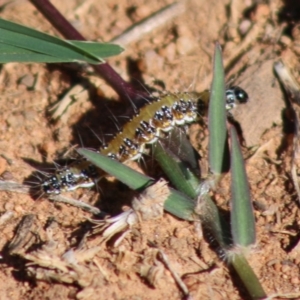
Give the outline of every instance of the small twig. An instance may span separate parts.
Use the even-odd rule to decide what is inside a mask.
[[[185,11],[185,4],[181,2],[177,3],[175,2],[165,7],[146,18],[130,27],[124,32],[120,35],[111,40],[110,42],[118,44],[122,46],[126,46],[131,43],[141,39],[147,34],[160,27],[164,25],[171,20],[177,16]]]
[[[59,202],[67,204],[74,206],[91,213],[95,215],[99,215],[101,212],[101,210],[84,202],[77,200],[65,197],[61,195],[58,195],[54,196],[50,196],[48,199],[52,201]]]
[[[84,41],[85,39],[66,19],[48,0],[30,0],[31,2],[58,31],[67,39],[74,40],[80,40]],[[114,71],[112,67],[106,63],[96,65],[92,65],[96,73],[100,75],[118,94],[121,98],[126,99],[130,98],[133,102],[144,97],[148,97],[148,94],[143,95],[143,91],[138,91],[129,83],[122,79],[120,75]]]
[[[299,234],[296,232],[292,232],[285,230],[272,230],[269,232],[275,233],[284,234],[294,237],[295,237]]]
[[[0,226],[4,225],[5,224],[14,216],[14,212],[12,211],[7,211],[3,213],[0,217]]]
[[[263,26],[264,24],[267,20],[267,18],[263,17],[262,17],[260,21],[254,24],[252,28],[250,30],[243,41],[238,45],[236,47],[229,57],[228,58],[224,60],[224,67],[225,73],[227,73],[235,62],[244,54],[257,39],[262,32],[264,28]]]
[[[7,181],[0,180],[0,191],[7,191],[21,193],[25,194],[29,194],[30,189],[31,187],[27,185],[20,184],[15,182]]]
[[[298,201],[300,201],[300,180],[299,176],[300,162],[300,87],[296,80],[292,75],[289,70],[281,60],[274,63],[274,70],[278,77],[283,87],[287,94],[288,99],[294,112],[294,130],[293,149],[291,167],[291,174],[293,183],[298,197]]]
[[[72,104],[80,99],[88,100],[88,96],[89,98],[87,88],[82,85],[84,84],[77,84],[73,86],[72,86],[68,92],[56,103],[49,109],[49,111],[51,115],[53,120],[55,121],[59,119],[62,125],[67,123],[68,116],[65,113]]]
[[[280,60],[274,63],[274,69],[284,88],[288,94],[290,100],[293,105],[293,103],[299,105],[300,105],[300,88],[298,83],[294,77],[292,75],[289,70],[285,65],[282,60]]]
[[[169,261],[167,257],[162,250],[158,249],[158,251],[159,257],[166,267],[169,270],[173,277],[175,281],[182,291],[184,293],[185,299],[188,299],[190,295],[189,291],[187,287],[180,277],[174,270],[171,266]]]
[[[293,299],[299,299],[300,295],[300,292],[296,292],[298,293],[278,293],[271,295],[264,299],[267,300],[271,300],[275,298]]]
[[[230,13],[230,18],[228,22],[229,25],[228,26],[227,32],[228,36],[236,42],[240,40],[239,34],[238,31],[238,23],[242,15],[242,11],[244,10],[244,4],[242,1],[236,0],[231,0],[229,7]]]
[[[262,16],[260,20],[255,24],[253,26],[249,31],[246,36],[241,43],[235,47],[234,51],[231,52],[229,57],[225,58],[224,61],[224,67],[225,73],[226,75],[233,66],[246,52],[257,39],[260,35],[261,34],[264,27],[263,26],[267,19],[266,17]],[[203,83],[203,86],[209,86],[212,79],[212,73],[205,78],[205,79]]]

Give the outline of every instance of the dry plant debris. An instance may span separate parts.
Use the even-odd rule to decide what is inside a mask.
[[[70,195],[75,199],[84,199],[83,206],[95,208],[87,211],[76,206],[40,198],[36,202],[28,193],[28,187],[20,185],[34,171],[23,158],[30,158],[39,166],[50,163],[73,145],[81,143],[78,135],[82,138],[85,146],[96,148],[99,144],[94,135],[89,139],[90,128],[100,136],[114,131],[114,125],[107,117],[107,107],[117,116],[123,116],[124,109],[115,99],[115,93],[99,78],[85,76],[97,87],[90,95],[91,101],[76,101],[64,115],[64,120],[50,123],[46,113],[72,85],[74,72],[63,71],[58,68],[32,64],[25,65],[10,63],[0,69],[0,126],[1,214],[0,218],[2,258],[0,273],[0,299],[99,299],[100,294],[109,299],[181,299],[186,292],[179,288],[172,273],[177,274],[186,286],[192,299],[239,299],[247,297],[242,287],[232,284],[234,277],[191,224],[164,214],[161,218],[140,221],[144,208],[137,213],[132,210],[122,211],[135,215],[133,226],[126,221],[124,229],[115,238],[121,238],[115,247],[96,232],[90,236],[86,220],[103,210],[112,211],[112,218],[120,214],[122,194],[109,188],[100,196],[94,191],[76,191]],[[293,138],[283,130],[281,111],[284,106],[283,96],[276,79],[272,74],[272,63],[282,57],[285,61],[293,57],[289,67],[299,83],[299,17],[292,1],[271,1],[264,3],[253,1],[202,1],[191,0],[185,2],[185,12],[160,29],[131,44],[122,55],[108,61],[123,77],[152,86],[154,81],[163,83],[167,90],[182,91],[192,85],[192,89],[201,90],[209,88],[213,47],[216,39],[223,45],[228,74],[249,93],[251,100],[239,120],[247,145],[258,145],[251,151],[245,150],[249,180],[256,210],[257,246],[249,259],[268,294],[276,298],[299,298],[300,275],[299,242],[299,209],[290,175],[290,154],[285,143],[293,144]],[[88,0],[80,4],[76,1],[52,1],[88,39],[109,41],[164,7],[172,1],[152,1],[151,6],[145,1],[104,1]],[[54,30],[27,1],[6,3],[2,10],[2,17],[54,34]],[[217,205],[228,212],[228,175],[221,183],[216,199]],[[195,138],[205,134],[195,125],[192,129],[191,139],[194,145],[200,144]],[[159,250],[167,256],[171,268],[166,267],[158,257]],[[24,270],[33,278],[35,285],[30,285]],[[157,216],[161,216],[161,203],[156,203]],[[24,216],[27,221],[17,229],[17,225]],[[11,240],[11,254],[5,252]],[[49,218],[55,220],[49,225]]]

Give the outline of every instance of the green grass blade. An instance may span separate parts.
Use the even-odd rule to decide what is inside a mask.
[[[209,134],[210,132],[209,141],[209,163],[212,173],[218,176],[227,169],[228,171],[228,162],[226,162],[226,156],[228,156],[227,134],[226,123],[225,95],[225,91],[224,70],[222,60],[221,46],[216,45],[214,57],[213,81],[212,83],[209,107]]]
[[[190,221],[194,221],[195,219],[195,211],[194,213],[195,205],[195,201],[191,198],[190,198],[183,194],[173,189],[170,189],[171,193],[168,198],[165,202],[164,205],[164,209],[171,214],[179,218]]]
[[[153,155],[155,159],[159,164],[173,185],[180,191],[189,197],[194,199],[197,195],[196,191],[194,187],[194,178],[193,174],[186,169],[186,167],[180,160],[176,160],[175,155],[170,152],[166,149],[162,147],[161,143],[156,143],[153,150]],[[188,182],[192,179],[192,183]],[[198,186],[200,183],[198,179]]]
[[[230,131],[231,143],[231,191],[232,195],[231,216],[231,229],[235,245],[248,246],[255,243],[256,236],[255,229],[255,222],[249,186],[247,177],[245,169],[245,165],[235,128],[232,126]]]
[[[39,53],[29,50],[24,49],[10,45],[4,44],[2,44],[0,40],[0,63],[17,62],[28,62],[49,63],[59,63],[66,62],[66,59],[58,59],[60,58],[50,56],[46,54]]]
[[[193,147],[185,132],[183,132],[181,128],[175,126],[169,134],[168,132],[168,138],[160,140],[160,142],[165,148],[169,150],[181,161],[185,164],[187,168],[191,169],[197,177],[199,183],[200,174],[199,161],[201,159],[199,154]]]
[[[198,209],[196,210],[199,215],[202,222],[203,226],[206,230],[220,246],[224,251],[232,246],[232,238],[230,232],[230,225],[226,222],[224,218],[221,214],[219,210],[208,194],[203,194],[199,200]]]
[[[83,155],[87,159],[100,168],[109,174],[115,176],[119,180],[131,188],[135,190],[141,190],[151,185],[155,182],[153,179],[138,172],[119,162],[108,157],[92,151],[81,148],[77,150],[79,154]],[[170,213],[180,218],[187,220],[194,220],[194,207],[195,205],[193,200],[178,192],[176,190],[170,189],[170,194],[165,203],[164,209]]]
[[[109,174],[115,177],[122,182],[132,189],[136,190],[145,188],[155,182],[153,179],[134,170],[117,161],[99,153],[82,148],[80,148],[76,151],[87,159],[100,168]]]
[[[15,61],[20,62],[71,62],[82,61],[94,64],[98,64],[104,61],[102,58],[109,53],[110,47],[106,44],[103,48],[101,43],[88,43],[79,41],[75,42],[63,40],[35,30],[6,20],[0,19],[0,63]],[[113,54],[122,50],[119,46],[110,45],[114,49]],[[101,54],[101,46],[103,49],[103,57]]]
[[[241,280],[245,286],[252,299],[264,299],[268,298],[256,275],[253,270],[248,263],[245,257],[241,254],[233,254],[231,258],[229,258],[229,261],[232,265],[238,274]]]
[[[230,232],[230,228],[229,223],[225,221],[223,217],[220,213],[217,207],[208,194],[204,194],[201,198],[198,207],[196,211],[199,215],[202,222],[203,227],[212,236],[213,240],[217,241],[221,248],[225,257],[229,264],[233,266],[249,293],[252,299],[265,299],[266,295],[256,275],[244,256],[236,247],[232,247],[232,238]]]
[[[114,44],[106,43],[102,43],[86,41],[76,41],[72,40],[72,41],[69,40],[68,42],[72,43],[72,44],[81,49],[97,57],[107,58],[108,57],[117,55],[124,51],[124,50],[121,46]]]

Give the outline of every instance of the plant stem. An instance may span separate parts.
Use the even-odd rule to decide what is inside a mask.
[[[247,289],[252,299],[265,299],[267,296],[260,283],[256,275],[252,269],[249,265],[246,259],[243,254],[240,253],[233,256],[230,260],[230,262],[240,277],[242,281]]]
[[[146,96],[143,92],[137,90],[129,83],[122,79],[120,75],[114,71],[112,67],[107,63],[96,65],[92,65],[96,73],[100,75],[116,92],[121,98],[134,101],[134,102],[144,97],[148,97],[148,93]],[[80,40],[84,41],[85,39],[66,19],[53,5],[49,0],[30,0],[31,2],[58,31],[67,39],[72,40]]]

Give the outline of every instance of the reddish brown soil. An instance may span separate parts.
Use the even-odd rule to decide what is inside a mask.
[[[287,135],[283,128],[282,113],[285,103],[279,84],[272,70],[273,62],[282,57],[298,78],[299,43],[296,25],[299,17],[291,1],[216,1],[191,0],[186,2],[186,11],[162,27],[126,46],[124,53],[108,61],[124,79],[151,86],[159,79],[168,91],[201,90],[210,87],[214,42],[219,41],[223,48],[228,77],[246,89],[250,96],[250,102],[235,114],[244,133],[245,145],[252,148],[251,152],[246,149],[247,169],[256,216],[257,242],[247,257],[268,295],[277,294],[290,294],[290,298],[300,299],[299,205],[290,176],[290,163],[284,142]],[[27,253],[33,253],[29,246],[46,240],[49,230],[44,230],[51,219],[51,238],[55,243],[51,252],[50,267],[68,250],[76,247],[89,227],[85,220],[93,216],[75,207],[52,202],[45,197],[39,198],[29,194],[1,191],[0,213],[8,218],[0,217],[2,259],[0,263],[0,299],[113,299],[181,299],[183,295],[171,274],[157,257],[153,244],[167,256],[171,266],[187,286],[193,299],[250,299],[235,275],[210,247],[197,230],[195,224],[180,220],[166,213],[159,220],[150,220],[135,226],[118,246],[102,243],[100,235],[83,241],[85,252],[78,255],[87,259],[77,264],[77,271],[54,270],[57,280],[42,281],[28,276],[22,249],[15,250],[15,255],[8,254],[7,245],[15,235],[17,226],[25,215],[34,214],[27,245],[21,244]],[[87,77],[98,89],[74,103],[57,123],[52,121],[49,112],[51,107],[75,82],[74,73],[56,66],[41,64],[28,64],[10,63],[2,66],[0,72],[0,172],[2,179],[23,183],[26,179],[34,181],[35,167],[45,171],[45,165],[53,167],[52,161],[61,157],[70,147],[82,143],[88,147],[97,147],[98,142],[90,127],[100,136],[114,130],[107,108],[117,116],[124,114],[124,105],[104,81],[96,77]],[[54,0],[54,4],[87,39],[109,41],[132,25],[169,4],[170,0],[156,1],[113,0],[59,1]],[[2,2],[1,17],[53,34],[58,34],[36,9],[27,1]],[[110,201],[100,205],[113,214],[121,211],[119,193],[103,185],[105,197]],[[229,179],[225,176],[218,191],[217,203],[222,209],[229,210]],[[98,206],[99,192],[92,190],[78,190],[69,196]],[[141,270],[151,269],[151,275],[141,276]],[[41,270],[34,266],[30,269],[37,277]],[[93,255],[86,252],[101,244]],[[199,130],[199,126],[193,126],[192,131]]]

